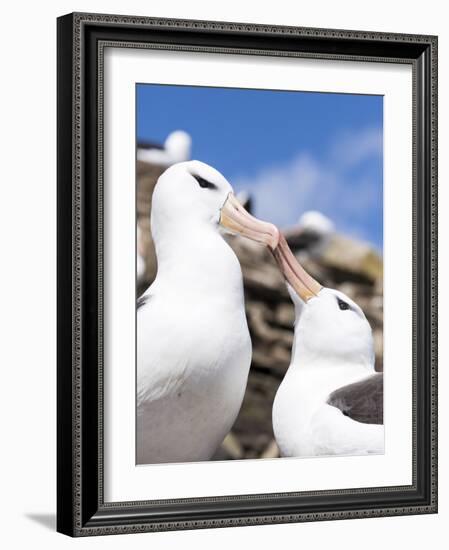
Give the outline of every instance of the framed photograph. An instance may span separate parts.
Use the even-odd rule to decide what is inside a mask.
[[[58,532],[79,536],[427,513],[437,512],[437,37],[428,36],[76,13],[58,18]]]

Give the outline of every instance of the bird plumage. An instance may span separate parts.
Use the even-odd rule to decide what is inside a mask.
[[[142,296],[137,319],[137,460],[138,464],[196,461],[209,459],[230,429],[239,411],[245,390],[251,358],[251,345],[244,308],[243,285],[240,265],[234,253],[219,233],[218,226],[220,209],[231,189],[229,183],[214,169],[196,161],[175,165],[166,171],[157,183],[153,197],[152,228],[158,262],[158,271],[155,281]],[[216,185],[216,189],[203,188],[193,176],[200,176]]]
[[[371,424],[383,424],[383,373],[376,373],[369,376],[358,382],[347,385],[339,388],[330,394],[327,403],[337,408],[345,415],[356,421]]]
[[[304,303],[291,288],[290,292],[296,308],[295,335],[291,364],[277,392],[273,407],[273,427],[277,443],[283,456],[311,456],[377,454],[382,453],[384,448],[384,428],[382,424],[367,423],[360,418],[351,417],[350,411],[361,398],[364,403],[363,416],[372,416],[368,403],[378,407],[379,393],[378,375],[374,372],[374,359],[371,329],[361,309],[343,293],[324,288],[315,296]]]

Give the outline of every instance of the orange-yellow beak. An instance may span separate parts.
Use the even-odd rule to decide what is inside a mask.
[[[240,234],[248,238],[268,246],[273,249],[277,246],[279,235],[279,230],[273,224],[261,221],[256,218],[247,212],[231,191],[228,196],[221,210],[219,223],[224,227],[233,233]]]
[[[231,232],[239,234],[267,246],[272,253],[278,264],[280,269],[286,280],[302,300],[306,301],[318,294],[322,286],[305,271],[294,256],[282,234],[276,226],[270,223],[262,221],[249,214],[239,202],[233,193],[230,193],[221,210],[220,217],[220,224]]]
[[[322,287],[313,277],[308,274],[300,264],[292,252],[284,236],[280,233],[278,245],[272,252],[286,280],[304,302],[306,302],[311,298],[317,296]]]

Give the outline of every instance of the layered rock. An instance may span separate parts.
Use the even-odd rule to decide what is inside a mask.
[[[216,454],[215,459],[272,458],[278,455],[273,437],[271,411],[275,395],[289,365],[293,338],[294,309],[282,277],[270,252],[260,245],[239,237],[228,237],[228,242],[240,260],[244,279],[246,312],[253,345],[253,358],[246,393],[242,407],[233,429]],[[382,256],[368,244],[340,234],[333,234],[320,246],[316,246],[299,226],[285,230],[286,238],[305,269],[324,286],[341,290],[357,303],[363,310],[373,330],[376,359],[376,370],[383,371],[383,267]],[[139,287],[139,293],[153,281],[157,268],[150,227],[151,194],[160,172],[158,167],[139,162],[137,173],[137,208],[138,222],[143,234],[146,266],[145,277]]]

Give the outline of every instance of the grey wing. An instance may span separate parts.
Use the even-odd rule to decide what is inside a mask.
[[[360,381],[340,388],[331,393],[327,401],[328,404],[341,410],[343,414],[356,421],[369,424],[383,424],[383,373],[376,373]]]

